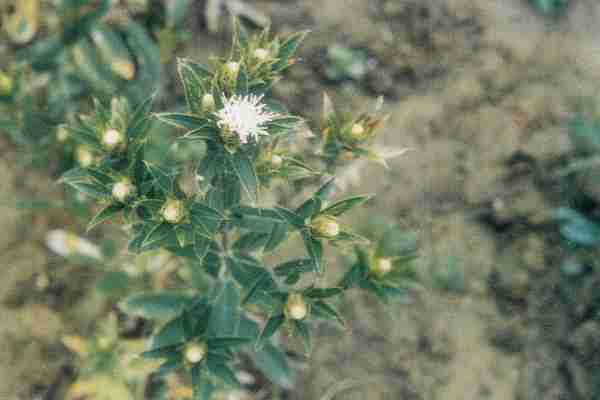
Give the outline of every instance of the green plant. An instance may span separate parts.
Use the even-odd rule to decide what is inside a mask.
[[[102,207],[89,223],[88,230],[110,219],[116,219],[130,237],[127,247],[132,254],[170,254],[182,271],[169,285],[158,285],[160,289],[129,295],[119,302],[121,311],[155,321],[157,328],[141,356],[162,361],[154,375],[157,379],[173,372],[184,372],[191,378],[194,399],[209,399],[216,391],[240,386],[235,366],[248,357],[272,382],[288,387],[293,380],[279,333],[287,333],[300,339],[308,355],[313,349],[311,327],[320,319],[344,326],[343,318],[331,301],[356,285],[370,291],[387,302],[392,296],[405,293],[400,287],[406,275],[395,271],[415,254],[397,256],[385,245],[370,247],[370,241],[343,225],[343,215],[370,200],[371,195],[358,195],[334,201],[336,171],[357,157],[377,158],[370,145],[386,118],[374,115],[336,112],[327,99],[321,128],[324,151],[318,156],[322,162],[314,168],[306,162],[316,157],[292,153],[290,147],[302,118],[290,114],[272,98],[270,88],[294,62],[293,56],[306,32],[296,33],[282,40],[266,31],[250,37],[238,24],[229,56],[213,59],[211,69],[186,59],[178,59],[178,72],[185,93],[188,111],[151,113],[152,97],[134,108],[124,96],[107,103],[95,101],[94,111],[62,127],[77,146],[90,154],[85,165],[67,171],[60,180],[94,200]],[[176,142],[194,145],[202,155],[192,173],[185,163],[174,160],[162,165],[148,160],[149,134],[154,121],[175,127],[183,133]],[[323,257],[326,248],[354,245],[359,259],[338,286],[325,284],[328,261]],[[312,195],[299,201],[297,192],[292,189],[284,206],[274,194],[292,180],[306,185],[317,184]],[[301,242],[307,255],[274,263],[287,242]]]

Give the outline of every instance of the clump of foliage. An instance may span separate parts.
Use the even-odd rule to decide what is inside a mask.
[[[557,17],[561,16],[565,14],[568,8],[570,0],[529,0],[529,2],[534,9],[541,14],[546,16]]]
[[[118,4],[109,0],[61,0],[50,2],[38,0],[7,0],[1,3],[0,45],[0,110],[11,118],[0,118],[0,130],[28,156],[21,162],[46,167],[49,161],[59,161],[59,172],[72,166],[73,160],[87,155],[78,151],[69,139],[66,131],[55,128],[60,122],[72,120],[76,114],[88,109],[90,96],[105,99],[117,92],[132,104],[139,104],[155,91],[161,76],[161,64],[156,61],[169,59],[186,32],[180,28],[189,5],[189,1],[153,2],[131,0]],[[55,152],[45,151],[52,146]]]

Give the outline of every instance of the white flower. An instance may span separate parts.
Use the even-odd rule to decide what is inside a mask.
[[[47,233],[46,240],[46,245],[53,251],[59,255],[65,257],[72,256],[76,254],[97,259],[101,259],[102,257],[101,253],[98,247],[94,244],[85,239],[80,237],[73,233],[63,230],[52,230]]]
[[[259,136],[269,134],[264,125],[278,117],[278,113],[273,113],[265,110],[266,105],[260,102],[264,96],[251,95],[244,96],[235,95],[228,99],[223,97],[223,108],[215,113],[218,119],[218,123],[219,128],[228,130],[233,133],[237,134],[242,144],[247,143],[250,137],[257,141]]]

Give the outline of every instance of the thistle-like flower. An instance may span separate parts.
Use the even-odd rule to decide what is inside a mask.
[[[259,136],[268,135],[268,131],[264,125],[276,119],[279,115],[266,110],[266,104],[261,103],[263,96],[251,95],[244,96],[235,95],[229,98],[223,98],[223,108],[215,113],[218,119],[217,125],[228,135],[234,134],[239,137],[240,143],[245,144],[252,138],[257,141]]]

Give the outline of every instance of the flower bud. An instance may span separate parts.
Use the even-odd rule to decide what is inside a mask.
[[[315,236],[324,238],[329,239],[335,238],[339,233],[339,225],[335,217],[326,215],[321,215],[314,219],[311,223],[311,231]]]
[[[225,72],[228,78],[232,80],[236,80],[239,72],[240,66],[241,65],[237,62],[233,61],[230,61],[225,64]]]
[[[135,194],[135,187],[128,178],[124,178],[113,185],[112,190],[112,196],[117,200],[121,202],[125,202],[131,197]]]
[[[381,258],[376,258],[371,262],[370,267],[370,274],[377,278],[381,278],[388,274],[392,270],[393,264],[391,259],[383,257]]]
[[[287,318],[295,320],[302,320],[307,316],[308,312],[308,307],[302,295],[298,293],[291,293],[288,297],[287,301],[284,308],[284,313]]]
[[[196,364],[203,360],[206,356],[208,349],[206,343],[202,342],[200,343],[195,342],[187,344],[184,350],[184,354],[185,360],[192,364]]]
[[[65,127],[61,126],[57,128],[56,134],[56,138],[57,142],[62,143],[66,142],[69,137],[69,133],[67,129]]]
[[[254,56],[259,62],[263,62],[267,61],[270,56],[270,52],[266,49],[262,48],[257,48],[254,52]]]
[[[203,95],[201,102],[201,107],[203,112],[205,113],[209,113],[215,111],[215,101],[213,95],[209,93],[207,93]]]
[[[1,71],[0,72],[0,96],[6,96],[10,95],[12,91],[13,85],[12,79],[7,75]]]
[[[82,167],[86,168],[91,166],[94,162],[94,156],[90,150],[83,146],[78,146],[75,151],[75,157],[77,161]]]
[[[123,134],[119,131],[112,128],[105,131],[101,137],[101,141],[103,146],[107,151],[111,151],[120,150],[124,144],[125,139]]]
[[[283,158],[280,156],[275,154],[271,156],[271,160],[270,160],[272,168],[275,169],[280,169],[283,164]]]
[[[174,199],[170,199],[165,202],[161,210],[161,214],[165,221],[172,224],[176,224],[182,221],[185,216],[185,206],[183,201]]]

